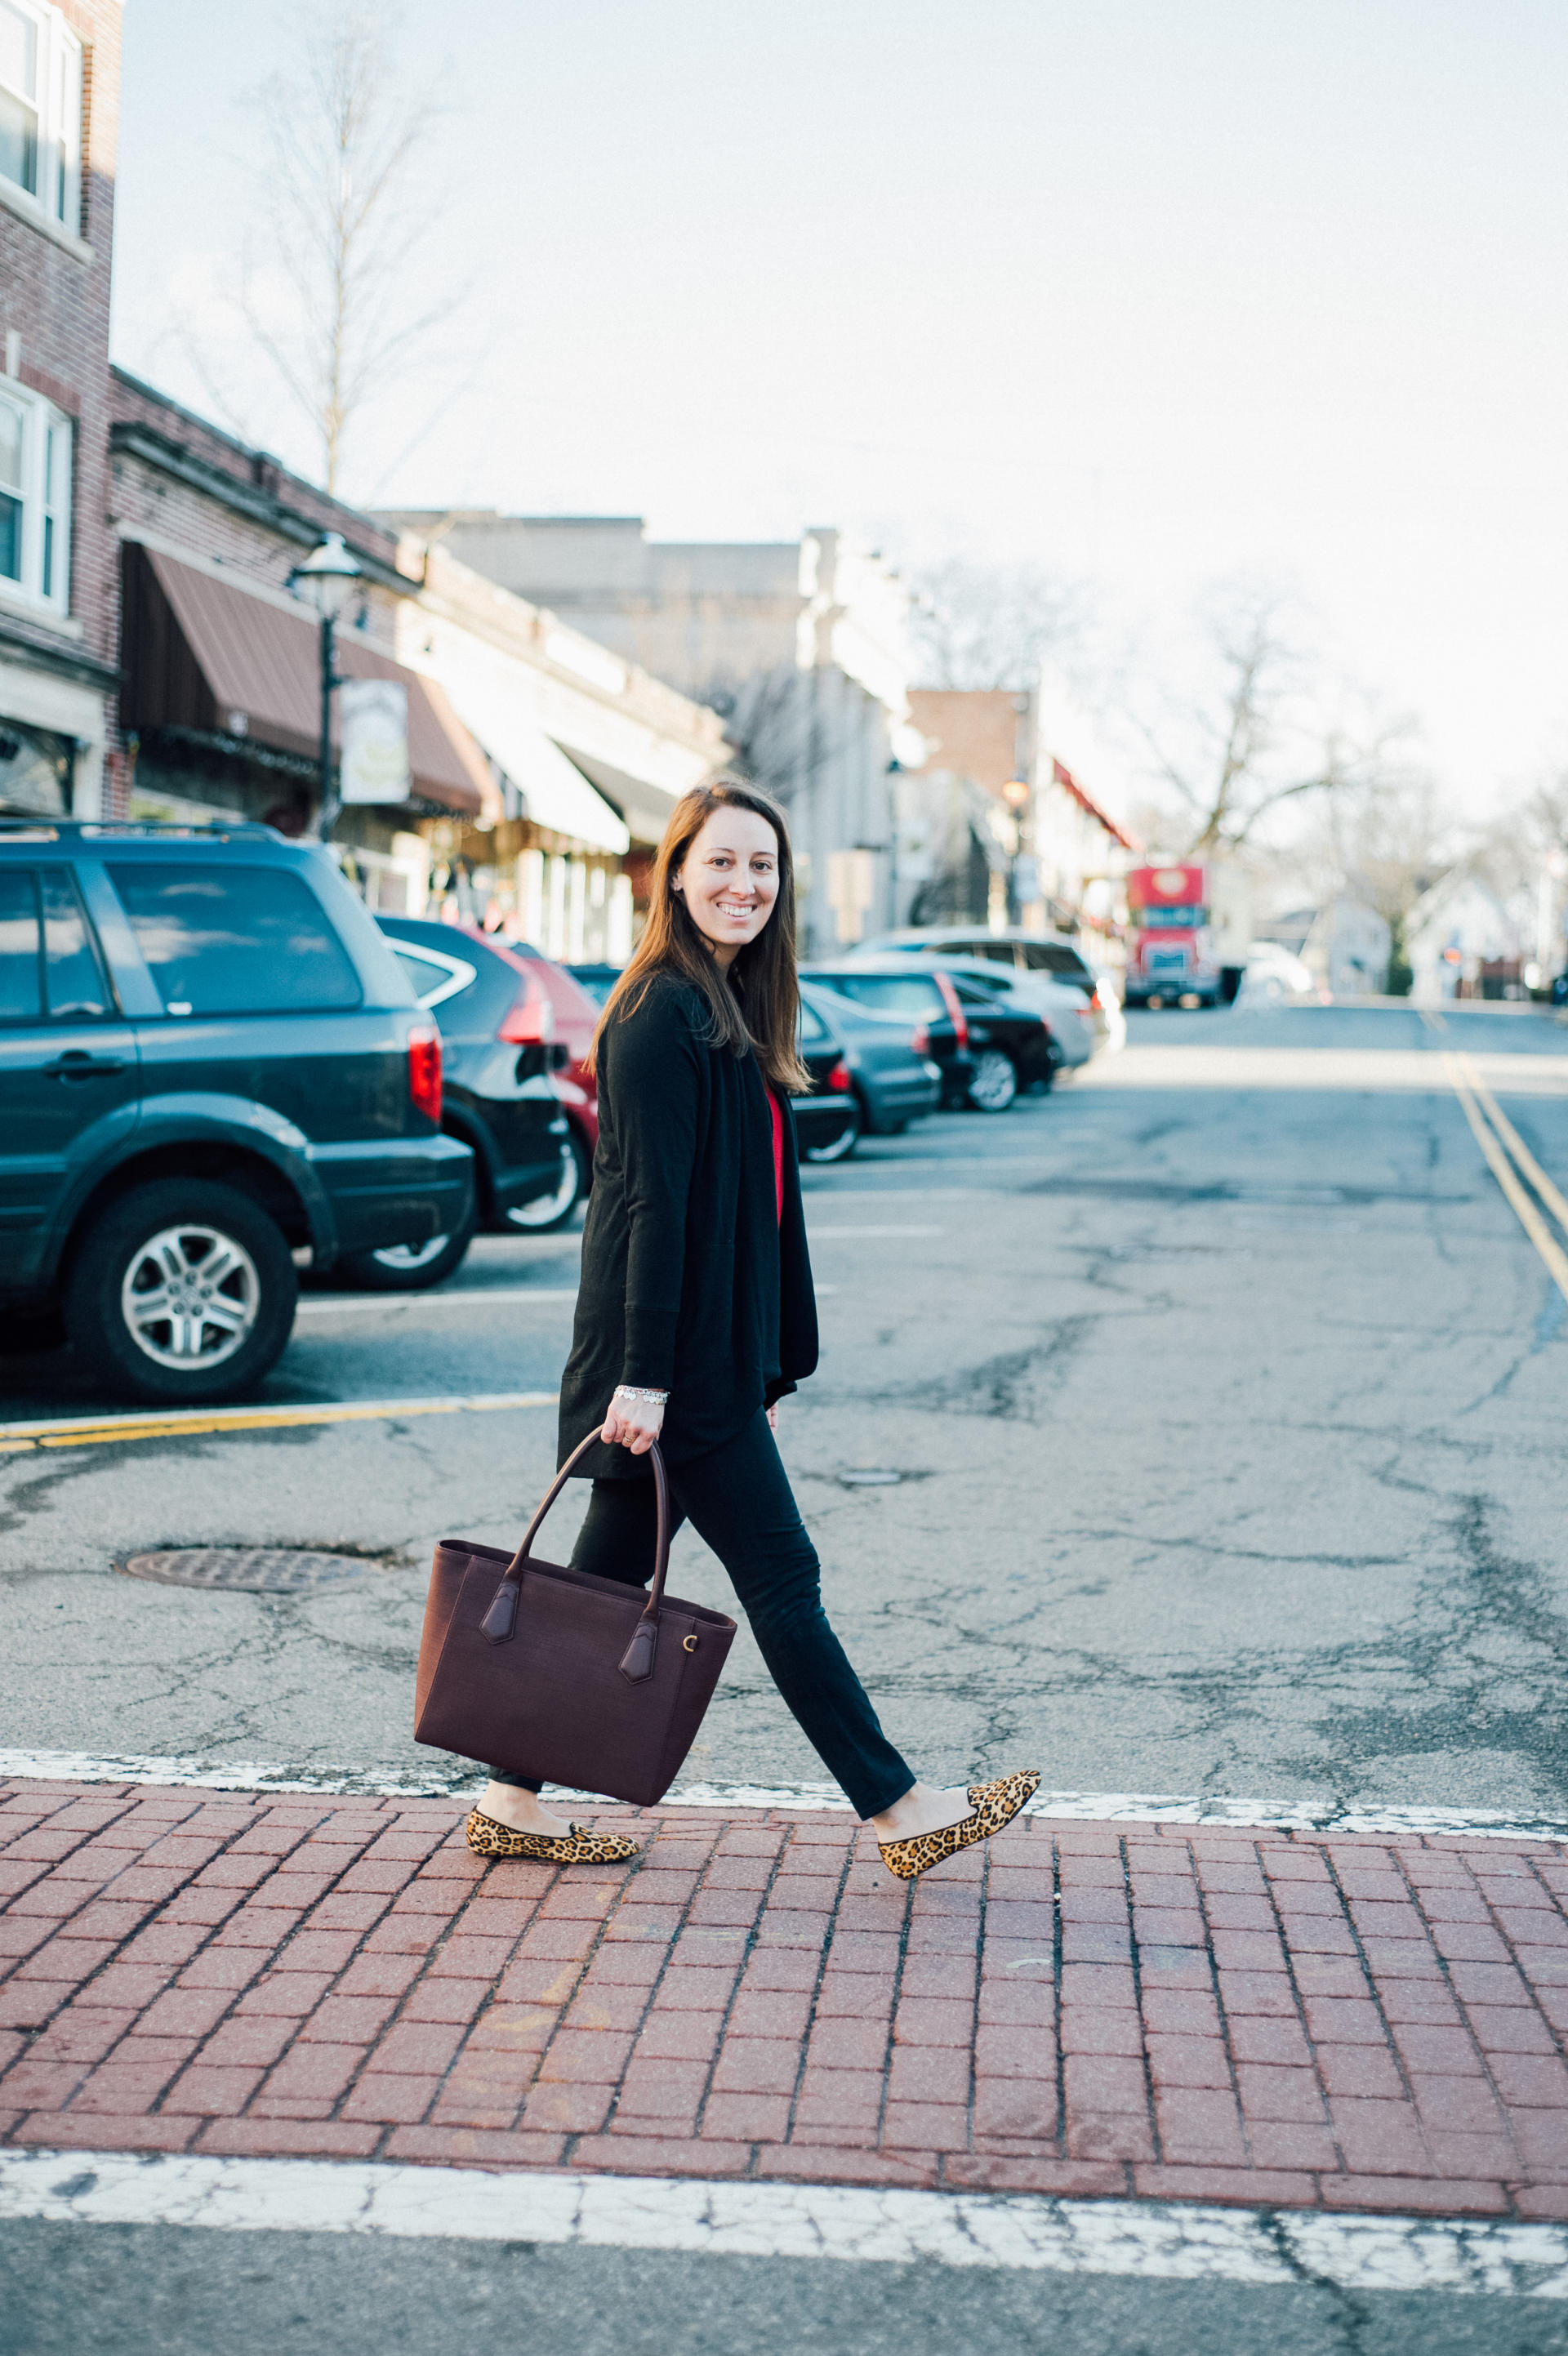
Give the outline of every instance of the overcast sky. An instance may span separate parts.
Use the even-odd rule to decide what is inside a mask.
[[[1568,8],[1563,0],[448,0],[404,18],[409,62],[453,92],[438,166],[452,204],[438,245],[410,266],[413,294],[472,278],[476,289],[443,337],[441,369],[381,406],[348,486],[367,501],[643,514],[656,537],[780,538],[818,521],[850,525],[910,562],[955,550],[1093,575],[1115,615],[1157,626],[1212,581],[1245,572],[1297,586],[1340,659],[1392,707],[1419,712],[1436,768],[1474,810],[1568,756]],[[218,321],[245,230],[257,130],[245,94],[291,60],[292,17],[253,0],[127,0],[117,246],[116,358],[200,409],[210,405],[173,323]],[[243,423],[308,471],[310,445],[258,381]],[[449,403],[413,449],[440,392]]]

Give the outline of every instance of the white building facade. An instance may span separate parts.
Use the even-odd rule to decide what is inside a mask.
[[[803,949],[818,953],[893,922],[893,819],[889,774],[895,734],[907,720],[908,594],[881,557],[825,527],[782,543],[664,543],[649,541],[639,518],[536,518],[463,511],[400,514],[398,522],[542,614],[546,647],[552,628],[592,641],[614,658],[720,715],[735,762],[778,797],[789,814],[798,864]]]
[[[445,544],[403,530],[399,564],[423,585],[398,615],[399,659],[437,682],[489,763],[494,796],[479,821],[435,839],[424,884],[411,874],[410,897],[532,944],[563,961],[623,963],[632,948],[650,857],[679,798],[725,762],[724,722],[613,651],[469,568]],[[409,841],[409,861],[417,869],[425,855],[424,845]]]

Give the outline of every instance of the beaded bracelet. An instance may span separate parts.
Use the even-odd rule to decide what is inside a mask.
[[[661,1406],[667,1403],[670,1396],[669,1391],[621,1385],[617,1387],[614,1396],[640,1400]]]

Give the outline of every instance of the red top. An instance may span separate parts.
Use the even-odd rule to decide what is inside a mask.
[[[783,1197],[783,1154],[784,1145],[783,1119],[780,1103],[770,1087],[768,1092],[771,1120],[773,1157],[776,1189],[776,1215],[781,1226]]]

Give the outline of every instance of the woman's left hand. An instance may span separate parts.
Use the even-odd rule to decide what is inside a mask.
[[[767,1408],[767,1418],[770,1430],[776,1433],[778,1429],[778,1418],[779,1410],[777,1401]]]

